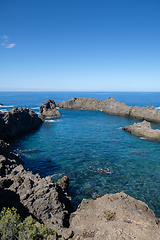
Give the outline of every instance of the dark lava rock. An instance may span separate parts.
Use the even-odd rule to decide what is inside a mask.
[[[66,230],[69,226],[69,217],[71,212],[73,212],[73,208],[71,204],[70,199],[60,186],[56,183],[51,180],[51,177],[41,178],[38,173],[34,175],[31,171],[25,170],[22,164],[22,160],[18,155],[5,151],[6,156],[0,154],[0,211],[4,206],[9,207],[15,206],[23,218],[30,214],[38,221],[41,223],[44,223],[47,228],[51,228],[60,232],[60,235],[66,235],[71,233]],[[65,178],[64,181],[65,183],[65,188],[67,188],[66,183],[70,180]],[[2,149],[5,144],[3,141],[1,141]],[[8,148],[8,144],[6,147]]]
[[[68,193],[69,182],[69,178],[66,176],[64,176],[64,177],[60,179],[59,178],[57,182],[59,186],[61,186],[64,191],[64,192]]]
[[[9,139],[28,132],[32,130],[38,129],[42,123],[43,122],[38,116],[35,112],[27,108],[22,107],[24,108],[19,107],[19,108],[14,107],[13,109],[7,112],[2,113],[1,111],[0,114],[0,139]]]
[[[56,105],[54,101],[55,100],[49,99],[51,100],[48,100],[41,105],[39,109],[39,117],[43,119],[46,118],[50,118],[55,117],[62,116],[60,112],[56,109]]]

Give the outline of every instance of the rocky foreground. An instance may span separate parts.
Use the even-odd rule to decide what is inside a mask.
[[[66,176],[54,183],[50,177],[42,178],[38,174],[34,175],[31,171],[24,169],[22,160],[20,156],[9,151],[9,144],[8,144],[2,140],[0,140],[0,211],[4,206],[9,207],[14,206],[23,218],[31,214],[39,223],[44,223],[46,227],[56,230],[56,235],[54,236],[54,240],[61,238],[62,239],[67,239],[80,240],[84,239],[88,240],[95,239],[112,239],[110,240],[119,239],[134,239],[141,240],[152,239],[150,240],[160,239],[160,219],[156,218],[153,212],[146,204],[127,195],[125,193],[109,194],[95,200],[83,200],[81,204],[75,212],[71,204],[70,198],[67,193],[69,180]],[[23,108],[14,108],[13,110],[7,113],[0,114],[0,138],[3,139],[9,139],[10,138],[37,128],[41,125],[42,121],[33,111]]]
[[[110,98],[110,97],[106,100],[104,101],[95,99],[87,98],[76,98],[74,97],[67,101],[59,102],[61,103],[56,104],[56,106],[60,108],[75,109],[79,109],[96,110],[100,110],[106,113],[112,114],[115,115],[123,116],[140,119],[141,120],[145,120],[153,122],[160,123],[160,111],[157,110],[154,106],[150,107],[148,106],[144,107],[140,107],[136,106],[134,107],[125,105],[127,104],[125,103],[117,102],[114,97]]]
[[[131,134],[145,138],[151,140],[160,141],[160,130],[158,129],[152,129],[151,123],[148,122],[144,120],[143,122],[139,123],[135,123],[132,125],[124,126],[122,129],[126,131],[131,133]]]

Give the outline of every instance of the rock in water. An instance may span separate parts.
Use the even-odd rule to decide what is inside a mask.
[[[75,109],[80,109],[95,110],[99,110],[110,114],[128,117],[140,119],[158,123],[160,123],[160,111],[157,110],[154,106],[150,107],[149,106],[143,107],[137,107],[127,106],[126,103],[123,103],[116,101],[114,97],[110,98],[110,97],[106,100],[104,101],[95,99],[87,98],[76,98],[74,97],[67,101],[64,101],[56,104],[56,106],[60,108]]]
[[[50,118],[55,117],[62,116],[60,112],[56,109],[56,105],[54,101],[55,100],[49,99],[51,100],[48,100],[41,105],[39,109],[39,117],[43,119],[46,118]]]
[[[8,139],[22,134],[32,130],[38,129],[42,123],[43,122],[34,111],[30,110],[29,108],[21,107],[18,108],[14,107],[13,109],[7,112],[0,112],[0,139]]]
[[[122,129],[133,134],[134,135],[146,138],[147,139],[153,140],[160,141],[160,130],[158,129],[152,129],[151,123],[148,122],[144,120],[143,122],[139,123],[135,123],[132,125],[124,126]]]

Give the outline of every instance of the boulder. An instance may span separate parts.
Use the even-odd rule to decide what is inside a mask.
[[[62,116],[60,112],[56,109],[56,105],[54,101],[55,100],[49,99],[51,100],[48,100],[41,105],[39,109],[39,117],[43,119],[46,118],[50,118]]]
[[[99,110],[110,114],[122,116],[135,118],[154,122],[159,123],[160,123],[160,111],[157,110],[154,106],[150,107],[149,106],[143,107],[137,107],[127,106],[126,103],[123,103],[116,101],[114,97],[110,97],[106,100],[104,101],[95,99],[87,98],[76,98],[74,97],[67,101],[64,101],[59,103],[58,102],[56,106],[60,108],[77,109],[97,110]]]
[[[140,201],[133,198],[122,192],[121,193],[111,194],[107,194],[102,197],[95,200],[89,199],[91,200],[84,199],[81,204],[78,208],[77,211],[71,214],[71,222],[70,227],[74,233],[73,239],[76,240],[92,239],[97,240],[105,239],[110,240],[119,240],[126,239],[124,240],[135,239],[140,240],[150,239],[148,240],[160,239],[160,219],[156,218],[152,210],[148,206],[148,205]]]
[[[133,134],[134,135],[142,137],[148,139],[153,140],[160,141],[160,130],[158,129],[152,129],[151,123],[144,120],[143,122],[139,123],[135,123],[132,125],[124,126],[122,129]]]
[[[0,114],[0,139],[4,139],[7,140],[11,138],[15,137],[22,134],[27,133],[32,130],[38,129],[42,123],[43,122],[34,111],[33,111],[28,108],[22,107],[24,108],[19,107],[19,108],[14,107],[13,109],[7,112],[2,113],[1,111]]]

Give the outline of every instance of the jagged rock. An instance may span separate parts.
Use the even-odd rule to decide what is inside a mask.
[[[148,205],[125,194],[126,193],[121,192],[116,194],[107,194],[102,197],[95,200],[88,200],[84,199],[81,204],[78,208],[76,212],[72,213],[71,218],[71,223],[70,227],[74,232],[74,240],[92,239],[97,240],[105,239],[110,240],[119,240],[126,239],[124,240],[135,239],[140,240],[150,239],[148,240],[160,239],[160,219],[156,218],[152,210],[149,209]]]
[[[115,115],[130,117],[149,121],[160,123],[160,111],[157,110],[154,106],[150,107],[149,106],[143,107],[136,107],[128,106],[124,103],[123,103],[116,101],[114,97],[110,98],[110,97],[106,100],[104,101],[95,99],[87,98],[76,98],[74,97],[67,101],[59,102],[56,106],[60,108],[77,109],[97,110],[100,110],[107,113]]]
[[[41,120],[35,112],[27,108],[22,107],[24,108],[19,107],[19,108],[14,107],[13,109],[7,112],[2,113],[1,111],[0,114],[0,139],[9,139],[17,136],[32,130],[39,128],[43,121]]]
[[[64,191],[64,192],[68,193],[69,182],[69,178],[66,176],[64,176],[64,177],[60,179],[59,178],[57,182],[59,186],[61,186]]]
[[[52,181],[51,177],[41,178],[38,174],[34,175],[31,171],[26,171],[22,165],[22,161],[19,155],[5,151],[6,156],[0,154],[0,209],[5,206],[10,207],[15,206],[18,210],[18,211],[23,218],[31,214],[35,219],[42,223],[44,223],[47,228],[51,228],[58,231],[62,235],[71,235],[70,230],[66,229],[69,225],[69,219],[70,213],[74,211],[68,196],[58,184]],[[68,186],[66,184],[69,180],[68,178],[64,178],[64,185],[67,189]],[[5,144],[2,140],[0,145],[5,146]],[[6,144],[7,150],[8,148],[8,144]]]
[[[122,129],[133,134],[137,136],[143,137],[147,139],[153,140],[160,141],[160,131],[159,129],[153,130],[155,129],[152,129],[151,123],[148,122],[144,120],[143,122],[139,123],[135,123],[132,125],[124,126]]]
[[[56,109],[56,105],[54,101],[51,99],[49,100],[48,100],[41,105],[39,109],[39,117],[43,119],[45,118],[49,118],[61,116],[61,113]]]

